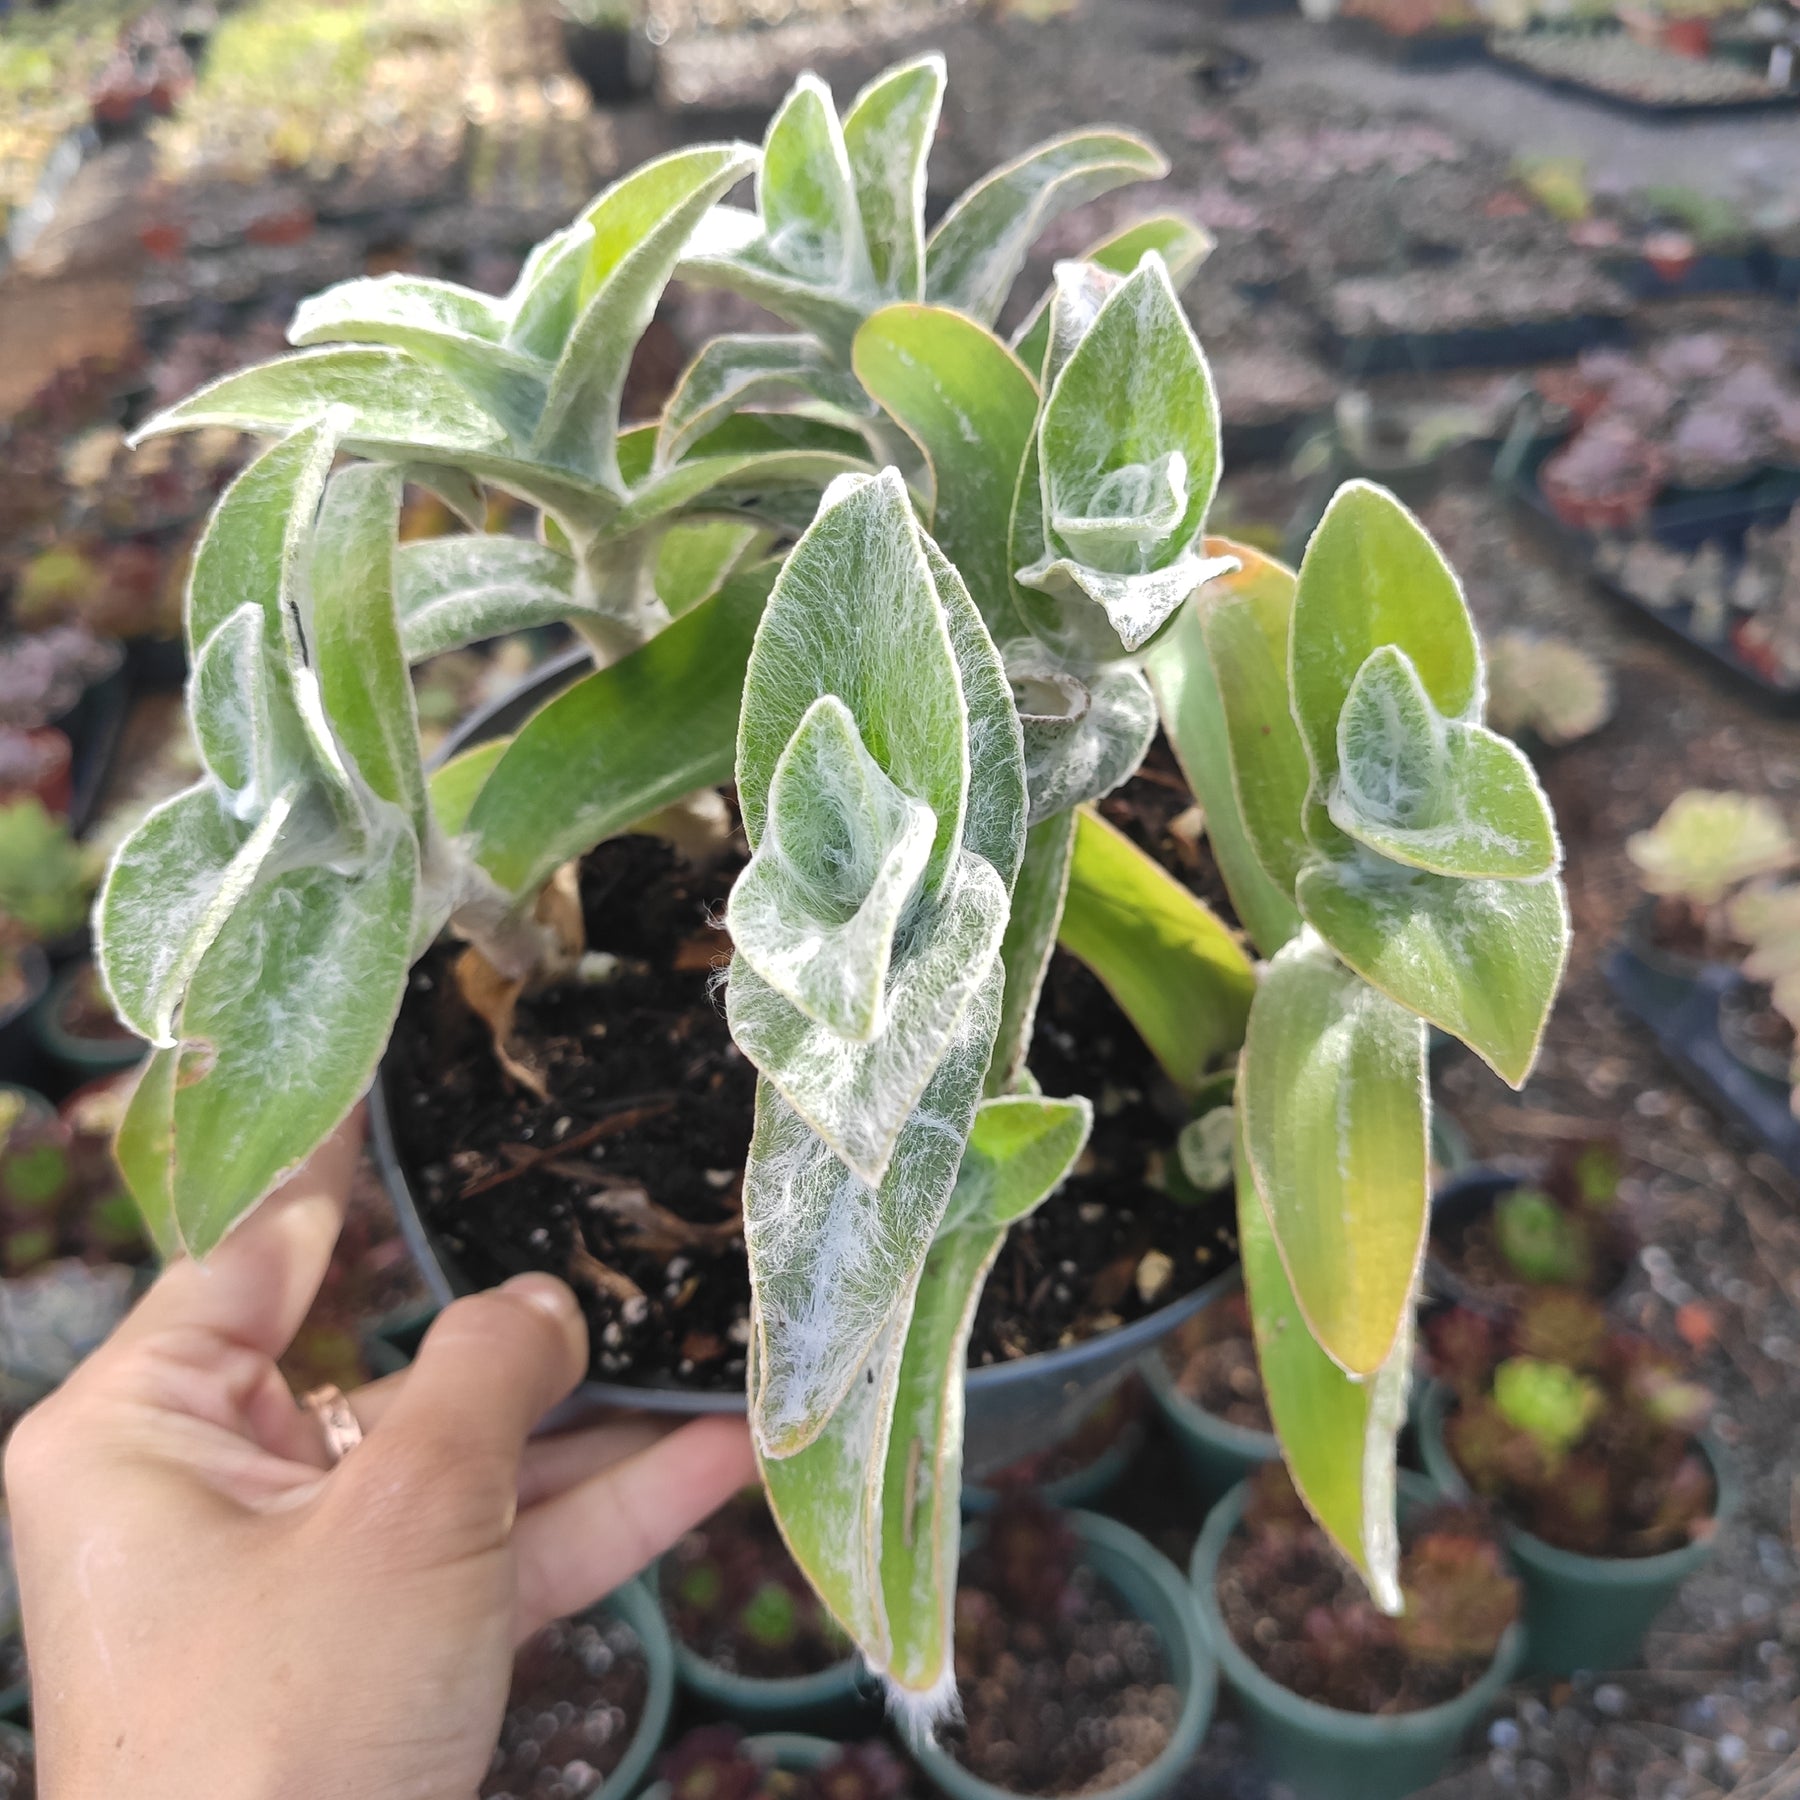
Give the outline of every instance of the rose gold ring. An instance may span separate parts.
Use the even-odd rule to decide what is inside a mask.
[[[330,1462],[334,1466],[363,1440],[364,1432],[344,1392],[334,1384],[324,1384],[302,1396],[301,1404],[318,1422]]]

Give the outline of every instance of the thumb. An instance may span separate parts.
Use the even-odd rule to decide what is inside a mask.
[[[430,1555],[472,1553],[504,1543],[513,1525],[521,1457],[532,1428],[576,1383],[586,1368],[588,1335],[570,1288],[550,1275],[532,1273],[451,1304],[429,1330],[401,1388],[365,1443],[352,1451],[336,1474],[351,1506],[399,1505],[436,1537]]]

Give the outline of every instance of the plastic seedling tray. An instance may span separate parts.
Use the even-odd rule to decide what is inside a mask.
[[[1791,1171],[1800,1175],[1800,1122],[1790,1109],[1788,1088],[1746,1067],[1727,1047],[1718,1028],[1720,999],[1741,978],[1729,967],[1707,967],[1682,999],[1672,1002],[1659,979],[1627,949],[1613,951],[1605,966],[1605,979],[1618,1002],[1650,1028],[1662,1053],[1699,1094],[1753,1134]]]

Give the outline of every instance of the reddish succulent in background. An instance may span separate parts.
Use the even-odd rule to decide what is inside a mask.
[[[1428,1327],[1434,1354],[1458,1398],[1444,1425],[1450,1455],[1476,1492],[1499,1503],[1521,1526],[1556,1546],[1592,1556],[1643,1556],[1679,1547],[1706,1532],[1714,1497],[1714,1481],[1695,1440],[1711,1409],[1712,1395],[1692,1380],[1675,1355],[1647,1338],[1611,1327],[1600,1307],[1579,1294],[1551,1290],[1532,1297],[1504,1329],[1446,1314]]]
[[[1665,454],[1624,421],[1602,414],[1545,462],[1539,478],[1546,498],[1563,522],[1581,530],[1626,531],[1643,520],[1667,477],[1668,464]]]
[[[1048,1620],[1064,1610],[1070,1579],[1078,1559],[1079,1541],[1064,1517],[1031,1492],[1014,1492],[989,1517],[982,1552],[986,1588],[1010,1616]]]
[[[1398,1619],[1382,1614],[1303,1509],[1283,1466],[1268,1464],[1254,1477],[1242,1524],[1221,1559],[1217,1596],[1235,1639],[1263,1669],[1289,1690],[1337,1709],[1365,1713],[1397,1713],[1437,1703],[1460,1692],[1487,1667],[1520,1606],[1519,1585],[1509,1573],[1490,1524],[1472,1507],[1441,1504],[1414,1515],[1404,1523],[1400,1581],[1406,1609]]]

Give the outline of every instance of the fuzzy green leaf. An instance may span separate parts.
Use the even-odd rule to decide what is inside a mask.
[[[1286,637],[1294,583],[1292,573],[1245,546],[1208,538],[1208,553],[1236,556],[1239,570],[1221,576],[1178,614],[1145,663],[1171,745],[1205,814],[1207,834],[1238,915],[1265,956],[1273,955],[1300,927],[1291,889],[1305,850],[1302,822],[1309,777],[1305,753],[1287,706]]]
[[[936,307],[899,305],[879,311],[857,333],[853,360],[859,382],[911,436],[925,455],[935,491],[932,533],[968,584],[990,632],[1002,642],[1020,630],[1013,604],[1007,533],[1021,465],[1036,419],[1039,398],[1028,372],[992,334],[958,314]]]
[[[764,979],[742,951],[734,960],[727,995],[727,1016],[737,1045],[837,1157],[871,1188],[882,1184],[900,1152],[902,1134],[924,1103],[926,1088],[964,1030],[967,1017],[995,968],[1008,914],[1008,892],[992,865],[965,849],[912,927],[905,945],[885,969],[882,998],[865,1034],[854,1038],[821,1020],[825,1013],[864,1018],[854,991],[831,998],[809,988],[807,1012]],[[784,971],[796,952],[777,962],[768,916],[771,897],[759,888],[752,904],[762,958]],[[901,839],[884,901],[914,872],[911,842]],[[991,1021],[975,1082],[986,1068],[993,1027]],[[820,986],[834,973],[824,969]]]
[[[166,1264],[181,1256],[184,1247],[176,1222],[171,1182],[173,1163],[172,1128],[173,1091],[179,1052],[173,1046],[153,1049],[143,1063],[115,1137],[114,1157],[159,1257]]]
[[[1256,984],[1248,958],[1223,923],[1178,881],[1091,811],[1080,812],[1059,941],[1100,977],[1176,1085],[1192,1092],[1217,1059],[1241,1044]]]
[[[1269,965],[1252,1007],[1239,1068],[1238,1100],[1247,1151],[1296,1299],[1319,1346],[1352,1376],[1369,1378],[1387,1362],[1410,1314],[1430,1209],[1425,1025],[1338,962],[1316,937],[1291,941]]]
[[[1550,811],[1528,759],[1509,741],[1481,726],[1441,718],[1406,652],[1391,644],[1372,652],[1354,680],[1338,723],[1338,774],[1327,804],[1331,820],[1340,830],[1389,858],[1439,874],[1468,878],[1531,879],[1552,872],[1560,858]]]
[[[848,1168],[768,1079],[759,1082],[755,1125],[746,1170],[743,1205],[754,1292],[757,1383],[751,1394],[751,1421],[764,1456],[783,1458],[805,1448],[824,1430],[882,1334],[903,1312],[950,1198],[977,1103],[997,1024],[1003,976],[991,951],[984,977],[967,989],[964,1008],[914,1109],[903,1124],[880,1184],[870,1184]],[[890,994],[897,1029],[913,997]],[[735,963],[727,1000],[738,1002],[742,962]]]
[[[1055,216],[1123,185],[1146,179],[1159,179],[1169,171],[1166,159],[1142,138],[1130,133],[1096,130],[1073,133],[1042,144],[992,172],[964,193],[939,224],[927,242],[925,299],[965,313],[983,325],[991,325],[998,316],[1033,243]]]
[[[819,344],[804,336],[749,334],[720,336],[709,341],[689,365],[664,412],[658,431],[657,456],[662,467],[674,463],[739,408],[778,399],[798,390],[852,415],[868,413],[868,405],[856,382],[832,362]]]
[[[620,404],[630,359],[686,244],[710,207],[756,165],[754,153],[741,144],[690,148],[657,159],[613,186],[587,213],[590,232],[577,296],[580,309],[558,358],[532,444],[534,454],[613,488],[621,481],[616,447]]]
[[[476,746],[452,758],[433,771],[429,781],[429,798],[439,831],[447,838],[460,837],[467,828],[470,813],[482,789],[511,742],[509,738],[497,738]]]
[[[672,618],[679,618],[719,591],[726,581],[757,562],[771,545],[771,534],[753,524],[735,520],[700,519],[678,523],[664,533],[658,545],[653,578],[654,591]]]
[[[1077,816],[1073,811],[1053,815],[1029,830],[1000,954],[1006,978],[995,1048],[984,1086],[988,1097],[1008,1096],[1019,1091],[1033,1035],[1037,1005],[1061,923],[1074,846]]]
[[[1116,643],[1108,643],[1098,620],[1086,629],[1095,655],[1141,649],[1189,594],[1228,565],[1204,558],[1200,534],[1218,475],[1218,412],[1209,371],[1162,264],[1150,257],[1108,296],[1050,390],[1037,434],[1045,552],[1038,562],[1017,572],[1020,583],[1048,597],[1023,596],[1020,603],[1039,634],[1058,644],[1082,618],[1082,599],[1099,604]]]
[[[502,424],[514,438],[524,442],[533,429],[544,404],[550,372],[548,363],[502,344],[502,322],[491,300],[447,283],[407,275],[391,274],[342,283],[302,302],[289,329],[289,341],[298,346],[338,343],[383,344],[405,352],[462,387],[484,411]]]
[[[860,92],[842,123],[845,146],[875,284],[880,292],[906,301],[922,298],[924,274],[923,220],[927,162],[940,115],[945,82],[944,58],[933,54],[885,71]]]
[[[869,753],[846,706],[829,693],[812,704],[775,767],[763,840],[732,891],[727,922],[737,951],[756,973],[811,1020],[850,1042],[867,1043],[887,1026],[884,992],[897,927],[922,875],[936,827],[930,809],[901,792]]]
[[[967,1345],[981,1291],[1010,1226],[1033,1211],[1060,1186],[1087,1142],[1092,1116],[1088,1101],[1018,1097],[986,1101],[976,1115],[955,1190],[923,1270],[904,1346],[885,1461],[881,1519],[881,1584],[891,1643],[888,1677],[901,1691],[917,1697],[942,1696],[952,1681],[952,1615],[957,1583],[963,1439],[963,1382]]]
[[[313,538],[305,622],[321,700],[335,736],[363,783],[377,798],[399,809],[423,842],[430,827],[414,693],[401,640],[394,593],[395,538],[401,495],[400,471],[385,465],[359,465],[340,472],[328,485]]]
[[[961,840],[969,782],[968,713],[947,620],[904,486],[892,469],[874,480],[846,477],[829,491],[816,521],[789,556],[763,617],[747,676],[738,745],[738,783],[745,828],[753,851],[761,841],[775,766],[817,695],[835,694],[855,718],[864,744],[902,792],[928,807],[938,823],[923,890],[929,897],[943,884]]]
[[[749,648],[775,575],[773,568],[758,568],[734,577],[716,594],[627,657],[576,684],[537,713],[514,737],[467,816],[476,859],[508,894],[533,895],[562,863],[684,795],[729,779]]]
[[[183,1001],[171,1113],[173,1164],[169,1187],[176,1233],[187,1252],[200,1257],[313,1150],[366,1091],[397,1015],[414,941],[418,856],[411,835],[395,835],[356,874],[342,875],[322,867],[293,870],[259,884],[231,913],[201,959]]]
[[[350,408],[341,431],[345,447],[445,452],[453,462],[465,463],[469,453],[503,450],[506,430],[456,383],[398,349],[330,347],[303,351],[216,379],[154,417],[135,434],[134,442],[172,430],[219,425],[276,436],[313,424],[334,407]]]
[[[1310,540],[1299,573],[1290,640],[1291,701],[1323,796],[1338,767],[1338,723],[1355,679],[1374,650],[1392,644],[1407,653],[1435,709],[1447,719],[1476,721],[1482,702],[1480,656],[1474,628],[1455,575],[1415,517],[1387,491],[1359,479],[1339,488]]]
[[[576,572],[572,559],[556,549],[514,537],[488,534],[453,534],[401,544],[395,560],[395,588],[406,658],[414,663],[473,642],[571,618],[584,609],[575,600]]]
[[[270,689],[272,681],[264,638],[265,612],[253,601],[246,601],[210,635],[193,666],[190,687],[190,722],[202,762],[222,788],[258,808],[279,781],[280,751],[299,741],[299,719],[278,720],[273,716]]]
[[[1063,1179],[1085,1141],[1091,1116],[1086,1101],[1008,1100],[985,1103],[976,1115],[952,1197],[922,1270],[821,1434],[802,1451],[779,1460],[763,1455],[760,1465],[773,1509],[800,1563],[871,1665],[916,1701],[942,1702],[950,1647],[950,1615],[958,1563],[963,1368],[976,1300],[1008,1226],[1034,1209]]]
[[[338,446],[336,419],[326,420],[321,406],[289,437],[265,450],[234,479],[215,507],[195,548],[185,599],[185,624],[190,658],[195,658],[212,634],[243,604],[254,600],[264,615],[265,643],[272,653],[298,657],[291,639],[290,611],[297,605],[299,575],[308,538]]]
[[[152,810],[120,848],[108,872],[94,914],[96,957],[116,1012],[133,1031],[157,1044],[174,1043],[172,1020],[195,966],[257,877],[281,833],[294,804],[293,792],[274,796],[255,825],[234,818],[214,784],[204,782],[179,793]]]
[[[1406,868],[1365,852],[1343,860],[1317,859],[1302,872],[1296,893],[1301,912],[1341,959],[1393,1000],[1464,1042],[1516,1088],[1530,1073],[1566,960],[1570,926],[1560,884],[1553,876],[1534,881],[1466,881]]]
[[[1368,1381],[1353,1380],[1317,1345],[1294,1294],[1239,1136],[1237,1185],[1241,1258],[1260,1368],[1271,1417],[1296,1488],[1316,1521],[1363,1577],[1378,1605],[1392,1614],[1400,1610],[1396,1508],[1396,1441],[1405,1417],[1412,1348],[1410,1314],[1381,1369]]]
[[[1125,278],[1135,271],[1145,255],[1152,252],[1162,259],[1178,292],[1185,287],[1216,245],[1213,236],[1203,227],[1180,216],[1166,215],[1143,219],[1087,249],[1077,260]],[[1050,340],[1053,289],[1040,300],[1013,341],[1015,354],[1035,376],[1043,371]]]
[[[1137,770],[1149,749],[1157,729],[1157,703],[1143,675],[1129,666],[1113,664],[1078,675],[1064,671],[1060,660],[1035,639],[1021,639],[1006,646],[1007,668],[1019,705],[1030,797],[1029,823],[1035,824],[1113,791]]]

